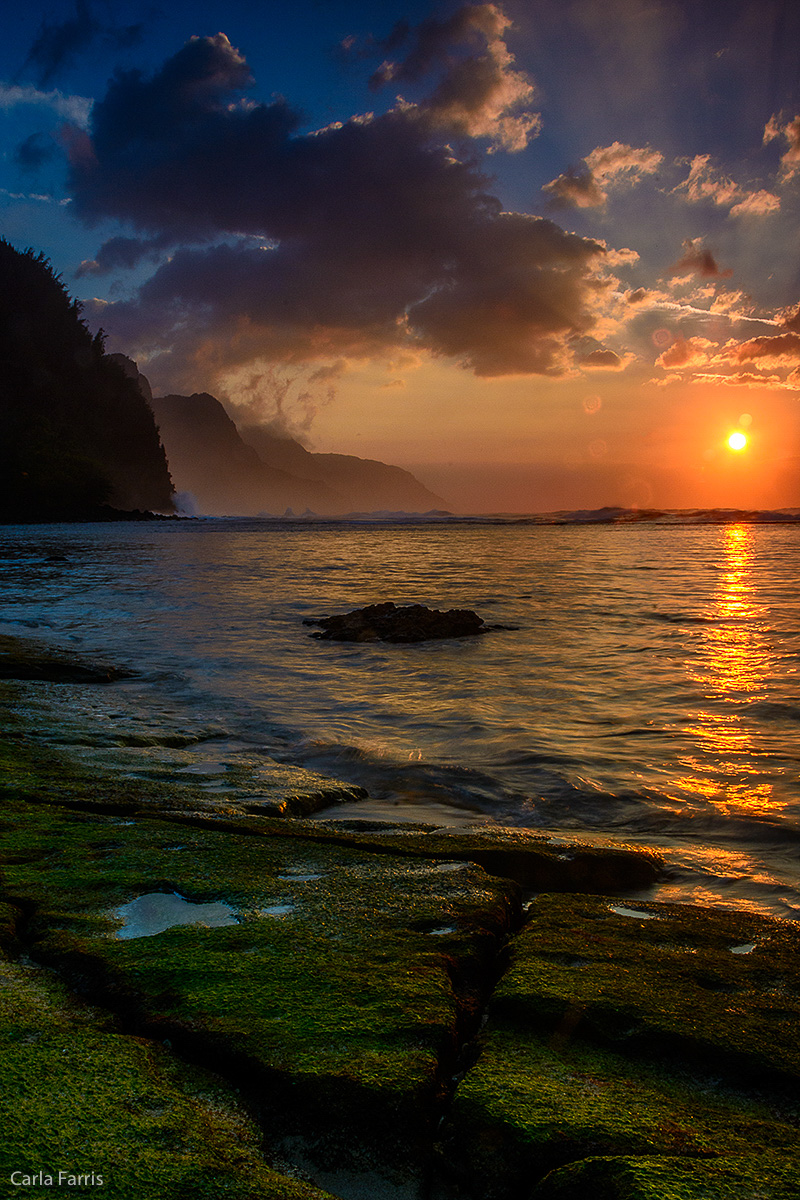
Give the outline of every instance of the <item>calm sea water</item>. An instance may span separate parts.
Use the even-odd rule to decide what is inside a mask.
[[[137,668],[141,678],[107,688],[25,685],[26,718],[37,736],[129,772],[192,772],[209,795],[230,793],[233,768],[267,755],[361,784],[371,799],[346,811],[453,824],[481,821],[662,846],[674,871],[660,898],[695,899],[800,917],[800,607],[797,590],[800,526],[536,526],[513,524],[302,524],[204,520],[184,523],[0,528],[2,629]],[[476,638],[408,646],[323,643],[310,637],[302,620],[383,600],[475,609],[489,622],[519,627]]]

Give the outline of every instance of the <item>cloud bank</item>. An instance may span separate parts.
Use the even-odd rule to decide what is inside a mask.
[[[491,150],[502,149],[514,152],[522,150],[540,130],[541,118],[527,108],[535,99],[535,89],[526,75],[513,69],[514,57],[508,50],[504,36],[512,21],[494,4],[463,5],[447,20],[430,19],[413,28],[398,27],[389,41],[393,49],[409,42],[407,55],[398,61],[385,60],[369,81],[374,91],[389,83],[416,82],[437,69],[442,73],[431,95],[415,107],[418,116],[432,127],[462,136],[491,139]]]
[[[112,217],[136,229],[138,237],[111,239],[83,269],[92,274],[172,246],[173,251],[132,301],[103,307],[102,326],[139,349],[196,365],[192,381],[254,358],[296,363],[341,356],[370,356],[403,345],[459,359],[480,375],[564,373],[570,366],[569,341],[593,327],[606,249],[596,240],[567,233],[547,219],[502,211],[467,147],[452,149],[463,136],[509,138],[519,101],[527,96],[501,42],[508,21],[493,4],[460,9],[451,22],[410,31],[411,50],[387,76],[409,79],[433,61],[447,68],[428,101],[302,133],[298,114],[282,99],[256,104],[245,96],[253,81],[248,65],[224,34],[192,39],[150,79],[135,71],[117,74],[93,109],[88,136],[71,146],[72,209],[88,224]],[[470,61],[489,72],[495,83],[477,86],[463,66]],[[450,60],[446,49],[454,38],[460,55],[466,38],[472,57]]]

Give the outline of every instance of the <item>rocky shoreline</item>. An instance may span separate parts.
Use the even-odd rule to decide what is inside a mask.
[[[664,868],[657,854],[640,848],[590,846],[492,826],[457,831],[377,822],[308,820],[336,796],[345,804],[358,789],[276,765],[272,788],[213,800],[187,777],[181,783],[104,773],[39,742],[13,713],[17,685],[61,687],[58,674],[15,674],[9,662],[30,663],[34,650],[6,642],[0,651],[7,668],[1,685],[3,810],[0,820],[0,1112],[0,1177],[37,1180],[11,1186],[27,1195],[51,1195],[59,1170],[85,1177],[69,1194],[153,1200],[191,1196],[271,1200],[662,1200],[798,1200],[800,1054],[794,1034],[800,1012],[800,931],[793,921],[644,899]],[[141,897],[148,912],[177,913],[181,923],[142,930],[125,924]],[[108,668],[74,662],[94,675],[69,677],[86,688],[108,680]]]

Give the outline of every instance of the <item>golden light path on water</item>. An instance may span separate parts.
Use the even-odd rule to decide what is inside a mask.
[[[735,524],[724,529],[723,561],[718,590],[709,616],[711,620],[702,626],[702,642],[696,659],[687,667],[691,680],[702,688],[709,706],[697,712],[685,731],[695,743],[699,753],[679,760],[688,773],[674,781],[682,792],[698,795],[726,814],[774,814],[779,801],[773,796],[773,785],[761,777],[756,743],[748,726],[748,706],[767,696],[766,684],[774,669],[774,654],[764,628],[765,606],[760,602],[753,560],[754,527]]]

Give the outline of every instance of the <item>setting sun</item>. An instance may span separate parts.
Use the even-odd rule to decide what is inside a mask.
[[[727,439],[727,443],[730,448],[735,451],[742,451],[747,445],[747,438],[742,432],[736,431],[731,434]]]

